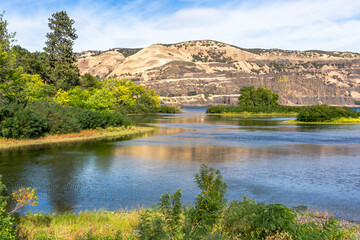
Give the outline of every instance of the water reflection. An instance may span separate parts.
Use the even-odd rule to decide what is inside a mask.
[[[193,181],[193,176],[203,162],[221,170],[225,180],[229,187],[228,198],[237,199],[244,193],[257,200],[269,203],[282,203],[289,206],[306,205],[334,212],[337,217],[360,221],[360,147],[360,129],[358,125],[337,126],[331,125],[297,125],[282,123],[283,118],[260,117],[252,118],[209,116],[205,114],[188,112],[184,114],[153,116],[144,118],[134,117],[138,123],[157,126],[157,131],[144,134],[144,138],[124,137],[122,141],[89,143],[53,146],[42,149],[0,152],[0,173],[4,175],[4,181],[12,190],[26,185],[38,188],[39,206],[32,211],[57,212],[104,208],[108,209],[131,208],[138,206],[149,206],[155,203],[161,194],[183,188],[183,202],[190,205],[198,191]]]

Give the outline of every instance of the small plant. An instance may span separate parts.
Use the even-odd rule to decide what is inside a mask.
[[[36,206],[38,202],[37,203],[38,198],[36,194],[36,189],[28,187],[26,188],[21,188],[17,190],[12,193],[13,200],[17,201],[16,202],[16,204],[15,208],[9,213],[13,213],[15,212],[21,208],[27,205]]]
[[[2,202],[1,204],[0,202],[0,239],[9,240],[15,240],[15,233],[14,220],[12,216],[6,212],[6,202]]]

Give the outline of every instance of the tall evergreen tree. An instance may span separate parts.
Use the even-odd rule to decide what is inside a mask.
[[[51,31],[45,36],[47,37],[46,46],[44,49],[49,56],[49,63],[48,74],[47,78],[48,82],[54,84],[58,87],[66,90],[71,88],[79,84],[79,71],[76,65],[76,60],[74,56],[73,49],[74,40],[77,40],[76,30],[77,29],[73,28],[74,20],[69,18],[65,11],[53,13],[51,18],[49,18],[49,23],[48,25]]]

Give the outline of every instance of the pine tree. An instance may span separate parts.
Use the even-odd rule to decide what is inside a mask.
[[[74,40],[77,40],[76,30],[77,29],[73,28],[74,20],[69,18],[65,11],[53,13],[51,18],[49,18],[49,23],[48,25],[51,31],[45,36],[47,37],[46,46],[44,49],[49,56],[48,70],[48,74],[47,78],[48,82],[53,84],[59,88],[67,90],[75,86],[79,85],[79,71],[76,65],[76,60],[74,56],[73,49]]]

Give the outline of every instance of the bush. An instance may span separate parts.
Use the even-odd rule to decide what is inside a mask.
[[[158,110],[159,113],[179,113],[181,112],[180,107],[177,107],[173,105],[171,106],[161,105],[159,109]]]
[[[43,133],[56,134],[64,134],[69,133],[78,132],[82,129],[76,118],[74,116],[77,111],[76,109],[69,107],[63,106],[53,101],[37,101],[27,105],[26,109],[30,110],[33,112],[37,112],[43,116],[47,121],[48,126],[49,130]]]
[[[4,202],[0,204],[0,239],[9,240],[14,240],[16,239],[15,232],[14,221],[13,217],[6,212],[6,202]]]
[[[2,120],[0,123],[0,136],[7,138],[25,139],[26,138],[38,138],[47,134],[61,134],[77,132],[83,129],[89,129],[124,126],[131,125],[131,120],[120,112],[112,111],[98,111],[86,110],[79,108],[75,108],[61,105],[53,101],[36,101],[28,103],[26,106],[23,104],[11,104],[0,109],[0,119]]]
[[[12,240],[10,239],[15,239],[15,235],[14,220],[6,211],[6,204],[7,206],[6,200],[8,199],[6,186],[2,183],[1,178],[1,174],[0,176],[0,239],[8,240],[6,239]]]
[[[8,200],[9,197],[8,196],[7,188],[6,188],[5,184],[2,183],[2,175],[0,175],[0,205],[4,202]]]
[[[322,122],[335,120],[343,117],[346,118],[355,118],[360,117],[360,113],[350,109],[346,107],[339,107],[323,105],[313,105],[302,109],[299,113],[297,117],[298,122],[299,121],[308,122]]]
[[[49,131],[49,127],[47,119],[40,114],[29,109],[24,109],[24,110],[16,112],[13,117],[7,118],[1,122],[0,128],[1,130],[1,135],[6,138],[14,138],[18,139],[33,138],[39,138],[45,133]]]
[[[82,129],[90,129],[111,127],[122,126],[126,126],[131,124],[131,123],[130,119],[119,112],[103,111],[98,111],[86,110],[78,109],[78,113],[77,113],[76,117]]]
[[[165,194],[161,196],[158,206],[152,209],[146,210],[141,216],[140,222],[137,229],[137,234],[140,239],[255,239],[298,239],[302,240],[313,239],[345,239],[345,234],[341,231],[337,221],[331,218],[322,224],[310,223],[302,224],[297,222],[293,211],[283,205],[258,203],[243,195],[242,201],[232,201],[230,205],[226,205],[225,192],[226,194],[226,185],[223,181],[219,171],[202,165],[199,173],[195,175],[195,181],[201,190],[195,201],[195,206],[183,207],[181,203],[181,189],[174,194]]]

